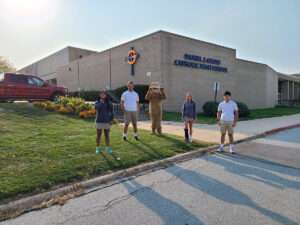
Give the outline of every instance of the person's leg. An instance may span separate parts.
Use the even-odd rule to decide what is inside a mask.
[[[156,120],[157,126],[157,130],[159,135],[162,135],[162,129],[161,125],[162,117],[162,111],[160,110],[158,115],[157,118],[157,122]]]
[[[124,114],[124,121],[125,125],[124,126],[123,137],[123,141],[126,141],[126,138],[129,124],[130,124],[129,112],[127,111],[125,111]]]
[[[133,126],[134,134],[137,135],[137,124],[133,124]]]
[[[228,134],[229,138],[230,145],[231,144],[233,144],[233,134]]]
[[[158,134],[158,135],[162,135],[162,132],[161,121],[159,117],[156,119],[156,126]]]
[[[193,122],[195,121],[189,121],[189,126],[190,136],[192,136],[193,132],[192,126],[193,128]]]
[[[124,134],[127,134],[129,124],[125,124],[124,127]]]
[[[188,131],[188,121],[184,120],[184,125],[185,139],[186,143],[187,142],[189,138]]]
[[[96,142],[97,144],[96,153],[100,153],[100,144],[102,132],[102,129],[97,129],[97,135]]]
[[[234,149],[234,145],[233,142],[234,142],[233,138],[234,128],[232,127],[233,123],[232,121],[230,124],[229,122],[229,126],[228,133],[230,145],[230,152],[234,154],[235,153]]]
[[[97,136],[96,140],[97,146],[98,148],[100,146],[100,142],[102,133],[102,129],[97,129]]]
[[[111,154],[112,152],[109,146],[110,145],[110,141],[109,136],[110,129],[104,129],[105,138],[106,144],[106,148],[107,152]]]
[[[151,118],[151,122],[152,134],[151,132],[152,135],[155,134],[155,117],[152,116]]]
[[[137,133],[137,128],[138,114],[136,110],[134,113],[133,111],[131,115],[132,117],[132,121],[134,133],[134,136],[135,140],[138,140]]]
[[[193,131],[192,126],[193,128],[193,122],[195,121],[189,121],[189,141],[192,142],[192,137]]]
[[[109,147],[110,143],[109,135],[110,129],[104,129],[105,139],[106,143],[106,147]]]
[[[224,145],[226,133],[223,134],[222,132],[221,137],[221,145]]]

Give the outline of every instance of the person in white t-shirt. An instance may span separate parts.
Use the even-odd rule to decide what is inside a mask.
[[[224,101],[219,104],[218,109],[217,117],[220,128],[221,136],[221,140],[219,152],[223,152],[223,148],[225,140],[226,132],[228,132],[229,139],[230,145],[230,153],[235,154],[233,142],[233,138],[234,128],[236,126],[238,119],[239,114],[238,113],[238,109],[237,104],[233,101],[231,99],[231,93],[227,90],[224,94]]]
[[[124,131],[123,136],[123,141],[126,141],[126,138],[129,124],[132,123],[134,131],[134,139],[138,141],[137,130],[137,126],[139,107],[139,97],[137,93],[133,90],[134,86],[133,82],[130,81],[127,83],[128,91],[124,92],[121,97],[121,106],[123,110],[125,121]]]

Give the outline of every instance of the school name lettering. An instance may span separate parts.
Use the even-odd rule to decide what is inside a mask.
[[[218,65],[221,65],[221,60],[214,59],[205,57],[188,54],[185,54],[184,57],[185,60],[178,60],[179,59],[174,60],[174,64],[177,66],[181,66],[195,68],[201,69],[210,70],[221,72],[228,72],[228,71],[227,67],[222,67]],[[203,63],[201,63],[187,61],[186,60],[191,60],[201,62]],[[204,63],[208,63],[213,65],[208,65]]]

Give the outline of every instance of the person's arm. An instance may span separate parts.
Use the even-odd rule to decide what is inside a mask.
[[[124,115],[125,113],[125,97],[124,92],[121,97],[121,107],[123,111]]]
[[[145,97],[145,100],[147,101],[151,100],[150,99],[151,94],[150,96],[151,93],[151,89],[149,87],[149,91],[148,89],[147,93]]]
[[[112,102],[109,102],[110,106],[110,124],[111,126],[113,124],[113,120],[115,116],[114,113],[113,105]]]
[[[185,113],[185,104],[184,102],[182,109],[182,118],[184,121]]]
[[[139,101],[136,101],[137,109],[138,114],[139,112],[140,107],[139,109],[140,106],[139,105]]]
[[[136,94],[137,96],[136,100],[137,110],[138,114],[140,109],[139,102],[139,98],[138,94]]]
[[[95,104],[94,108],[96,109],[94,110],[99,110],[103,104],[101,101],[96,101]]]
[[[218,110],[217,115],[218,125],[222,125],[221,124],[220,120],[222,111],[220,110]]]
[[[197,107],[195,101],[194,104],[194,118],[192,119],[197,120]]]
[[[125,101],[121,100],[121,107],[124,113],[125,113]]]
[[[160,91],[161,96],[161,100],[165,100],[166,99],[166,95],[164,91],[164,88],[161,88]]]
[[[221,125],[220,119],[221,117],[222,109],[222,105],[221,104],[223,103],[220,103],[218,107],[217,117],[218,123],[218,125]]]
[[[232,126],[233,127],[235,127],[237,123],[239,115],[238,110],[234,110],[234,122]]]
[[[235,127],[237,123],[239,115],[238,111],[238,107],[236,103],[235,102],[233,107],[234,113],[234,122],[232,126],[233,127]]]

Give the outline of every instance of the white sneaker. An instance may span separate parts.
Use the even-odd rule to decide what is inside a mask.
[[[221,146],[218,150],[218,152],[223,152],[224,150]]]
[[[235,154],[237,153],[234,151],[234,147],[231,147],[229,151],[230,153]]]
[[[192,138],[190,136],[189,140],[190,144],[192,142]]]

